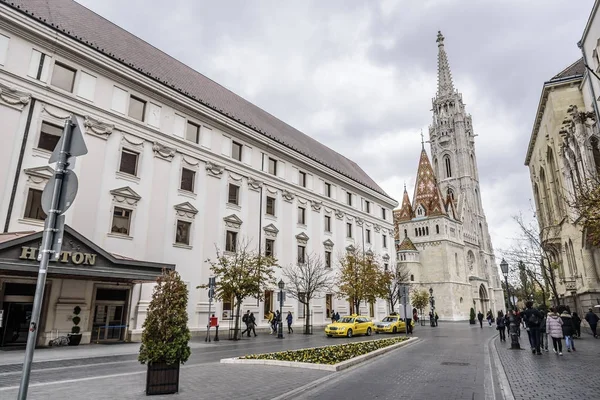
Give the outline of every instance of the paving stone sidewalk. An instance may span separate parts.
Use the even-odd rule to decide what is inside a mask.
[[[575,339],[576,352],[567,352],[563,338],[563,356],[553,354],[550,341],[549,352],[543,352],[542,356],[533,355],[530,350],[526,332],[524,330],[519,341],[524,350],[510,350],[510,337],[505,344],[495,340],[495,346],[511,387],[515,400],[545,399],[552,400],[580,400],[600,399],[600,380],[598,379],[600,370],[600,340],[585,334],[582,339]]]
[[[182,366],[180,378],[180,392],[175,396],[152,396],[153,400],[169,399],[186,400],[230,400],[235,399],[262,400],[271,399],[331,374],[325,371],[250,365],[232,365],[216,363],[199,365]],[[126,375],[101,377],[56,384],[46,383],[30,387],[28,400],[58,400],[84,398],[97,400],[132,399],[148,399],[144,392],[146,375],[144,371]],[[12,399],[17,397],[17,388],[8,390],[0,390],[0,399]]]

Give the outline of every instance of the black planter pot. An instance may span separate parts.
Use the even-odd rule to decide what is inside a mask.
[[[178,363],[174,365],[169,365],[165,363],[153,363],[148,365],[146,387],[146,395],[152,395],[173,394],[178,392],[179,380],[179,374],[180,364]]]
[[[82,338],[82,334],[81,333],[77,334],[73,334],[73,333],[68,335],[69,339],[69,346],[78,346],[80,343]]]
[[[475,320],[470,320],[469,323],[472,324],[476,324]]]

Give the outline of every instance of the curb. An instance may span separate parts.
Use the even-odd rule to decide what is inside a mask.
[[[263,360],[249,359],[231,358],[221,359],[219,363],[228,364],[243,364],[264,365],[286,367],[310,369],[323,370],[333,372],[341,371],[355,365],[391,351],[415,342],[419,340],[418,336],[409,338],[409,339],[393,345],[382,348],[366,354],[355,357],[333,365],[285,361],[273,360]]]
[[[510,384],[503,365],[500,360],[497,345],[496,347],[497,342],[494,340],[492,345],[490,347],[490,352],[492,355],[493,363],[497,372],[497,382],[501,392],[504,400],[515,400]]]

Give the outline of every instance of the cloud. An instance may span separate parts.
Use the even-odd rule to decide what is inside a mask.
[[[503,2],[450,0],[381,0],[280,2],[276,1],[236,2],[197,2],[190,0],[157,1],[150,7],[140,0],[124,2],[115,0],[79,0],[85,5],[356,162],[391,195],[401,202],[404,181],[411,194],[421,147],[420,130],[427,134],[432,115],[430,110],[437,83],[437,30],[443,33],[455,84],[473,117],[482,199],[495,249],[506,248],[518,230],[509,217],[520,212],[529,213],[531,193],[528,171],[523,163],[543,82],[547,80],[580,57],[576,43],[581,36],[594,0],[580,0],[577,7],[566,1],[561,2],[508,0]]]

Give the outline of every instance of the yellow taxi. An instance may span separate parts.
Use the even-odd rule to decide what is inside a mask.
[[[381,322],[374,323],[374,329],[375,333],[389,333],[406,332],[406,324],[404,320],[398,315],[390,315],[383,318]],[[415,327],[414,324],[411,320],[411,326]]]
[[[363,334],[370,336],[374,330],[374,325],[369,317],[356,315],[354,315],[341,317],[339,321],[326,326],[325,332],[328,337],[341,336],[351,337],[358,334]]]

